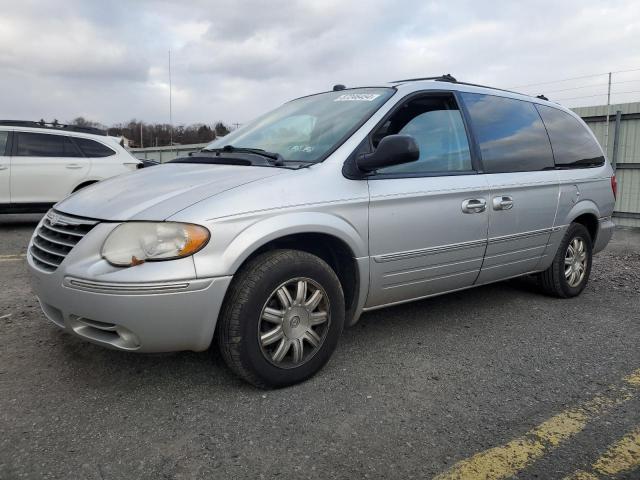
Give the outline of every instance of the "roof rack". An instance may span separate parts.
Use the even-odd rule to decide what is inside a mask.
[[[459,83],[452,75],[448,74],[443,74],[445,75],[430,77],[415,78],[393,81],[389,83],[400,83],[405,82],[422,81],[428,80],[441,81],[455,83]]]
[[[107,136],[107,131],[98,128],[64,124],[56,123],[42,122],[15,120],[0,120],[0,126],[13,126],[17,127],[40,128],[56,130],[61,130],[73,132],[85,133],[104,136]]]
[[[440,76],[434,77],[430,77],[416,78],[394,81],[389,83],[397,83],[419,81],[429,80],[445,82],[454,83],[462,85],[472,86],[513,93],[521,95],[527,95],[521,93],[510,90],[493,87],[479,84],[472,83],[459,81],[454,77],[450,74],[445,74]]]

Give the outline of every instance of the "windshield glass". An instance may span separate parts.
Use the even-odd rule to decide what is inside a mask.
[[[238,148],[254,148],[280,154],[285,161],[294,161],[315,162],[323,160],[329,152],[338,146],[392,96],[395,90],[391,88],[359,88],[318,94],[294,100],[264,115],[247,125],[211,143],[205,149],[217,149],[229,145]]]

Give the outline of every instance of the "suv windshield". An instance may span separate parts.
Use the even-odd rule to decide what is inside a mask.
[[[219,149],[230,145],[236,148],[246,148],[259,149],[278,154],[286,161],[320,162],[367,120],[379,108],[392,96],[395,90],[391,88],[359,88],[324,93],[296,99],[264,115],[247,125],[211,143],[204,150]]]

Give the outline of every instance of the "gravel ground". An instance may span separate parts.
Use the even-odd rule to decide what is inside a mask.
[[[44,319],[30,290],[24,259],[0,261],[0,478],[101,478],[430,478],[479,451],[508,442],[556,414],[606,392],[640,366],[640,234],[619,231],[609,249],[595,257],[591,283],[579,299],[561,300],[544,297],[526,280],[511,281],[366,314],[358,325],[346,331],[331,362],[316,377],[301,385],[277,391],[259,391],[232,376],[215,353],[180,353],[165,355],[137,355],[107,350],[84,342],[62,332]],[[555,479],[589,467],[605,449],[640,422],[640,389],[629,400],[590,420],[584,430],[520,472],[519,478]],[[0,256],[22,254],[37,217],[0,217]],[[640,479],[637,468],[615,478]]]

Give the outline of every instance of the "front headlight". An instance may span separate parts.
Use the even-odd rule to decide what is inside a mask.
[[[102,247],[102,256],[110,263],[116,266],[134,266],[149,261],[156,261],[176,259],[192,255],[204,247],[210,239],[210,233],[206,228],[197,225],[172,222],[126,222],[115,228],[108,236]]]

